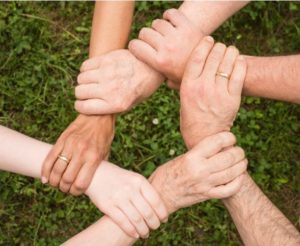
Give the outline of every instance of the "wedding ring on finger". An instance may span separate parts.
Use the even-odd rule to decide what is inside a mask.
[[[228,79],[230,78],[230,75],[226,73],[221,72],[217,72],[216,75],[217,76],[218,76]]]
[[[61,154],[59,156],[58,154],[58,159],[62,160],[63,161],[67,164],[69,164],[70,161],[69,160],[67,157]]]

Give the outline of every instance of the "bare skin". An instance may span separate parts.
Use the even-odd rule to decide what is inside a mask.
[[[44,162],[42,173],[42,183],[48,183],[55,187],[59,187],[62,192],[69,192],[73,195],[80,195],[87,189],[98,166],[100,161],[107,158],[110,150],[110,146],[114,136],[115,116],[111,115],[95,116],[79,115],[61,135]],[[132,15],[134,6],[134,2],[104,2],[98,1],[95,6],[90,46],[90,57],[98,56],[113,50],[125,47],[127,41],[132,20]],[[64,156],[68,159],[69,163],[58,158],[60,154]],[[120,16],[120,18],[115,18],[115,16]]]

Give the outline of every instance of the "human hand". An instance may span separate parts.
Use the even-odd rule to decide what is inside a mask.
[[[92,201],[101,211],[107,215],[117,224],[130,236],[136,238],[141,237],[146,238],[149,233],[149,228],[156,229],[159,227],[161,221],[166,221],[168,214],[163,202],[156,191],[144,177],[138,174],[121,168],[108,162],[103,161],[96,172],[92,182],[86,193]]]
[[[42,182],[44,183],[48,182],[55,187],[59,187],[62,192],[69,192],[74,195],[80,195],[86,190],[101,160],[107,157],[114,134],[114,116],[89,116],[79,115],[68,127],[61,135],[43,163],[42,174]],[[65,161],[59,158],[59,155],[66,157],[70,162]]]
[[[157,19],[152,22],[151,28],[142,28],[139,34],[139,39],[133,40],[129,43],[129,50],[139,59],[163,74],[169,79],[167,83],[170,88],[179,89],[181,81],[187,61],[192,52],[204,35],[182,12],[176,9],[168,9],[163,15],[163,19]]]
[[[153,187],[157,189],[167,208],[169,214],[181,208],[190,206],[203,201],[214,198],[221,199],[229,197],[238,192],[243,183],[244,175],[247,168],[247,161],[243,150],[239,147],[231,147],[235,144],[236,140],[233,134],[229,132],[222,132],[208,137],[203,140],[188,152],[174,159],[159,167],[151,176],[149,180]]]
[[[181,122],[181,133],[188,148],[190,148],[207,136],[223,131],[229,131],[232,126],[240,105],[242,89],[246,74],[246,62],[235,47],[231,46],[227,48],[224,44],[218,43],[214,44],[212,37],[205,37],[199,44],[192,54],[185,70],[180,90],[181,112],[180,116]],[[228,74],[229,78],[225,75],[217,75],[218,72]]]
[[[75,109],[82,114],[112,114],[127,111],[140,102],[151,95],[160,85],[163,81],[164,77],[147,65],[140,61],[127,50],[116,50],[102,56],[92,58],[84,62],[81,68],[81,72],[77,79],[79,84],[76,88],[75,93],[77,100],[75,104]]]

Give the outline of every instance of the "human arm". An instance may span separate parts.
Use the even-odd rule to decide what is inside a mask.
[[[95,116],[79,115],[65,130],[61,135],[45,160],[42,172],[42,180],[44,183],[48,182],[55,187],[59,187],[62,192],[69,192],[74,195],[80,195],[86,190],[101,160],[105,159],[109,154],[110,146],[114,136],[115,116],[111,115]],[[98,56],[115,49],[123,48],[126,44],[132,20],[134,2],[130,1],[124,2],[96,1],[93,22],[90,45],[90,57]],[[60,154],[71,160],[69,164],[57,158]]]
[[[291,55],[287,56],[262,57],[250,56],[245,56],[247,63],[247,74],[243,90],[243,94],[251,96],[255,96],[291,102],[295,103],[300,104],[300,55]]]
[[[162,72],[169,80],[168,85],[174,89],[178,89],[181,81],[186,63],[192,51],[203,37],[210,34],[216,29],[228,18],[247,4],[247,1],[219,1],[215,2],[203,1],[184,1],[178,10],[172,9],[167,10],[163,15],[163,19],[153,20],[151,28],[142,28],[139,34],[139,39],[132,40],[129,45],[130,51],[137,57],[158,71]]]
[[[171,74],[175,72],[180,74],[183,71],[185,63],[191,51],[192,42],[195,46],[206,32],[211,32],[215,29],[227,18],[245,5],[248,2],[195,2],[187,1],[182,4],[180,8],[185,14],[189,15],[194,23],[194,27],[190,31],[193,35],[177,36],[176,43],[181,48],[177,50],[167,57],[164,51],[156,53],[154,59],[149,45],[144,48],[140,49],[139,42],[131,42],[129,48],[137,58],[153,67],[147,67],[143,63],[143,70],[139,64],[142,64],[128,52],[123,51],[118,54],[118,59],[110,59],[117,56],[115,52],[104,57],[87,61],[83,64],[82,73],[78,81],[80,85],[76,89],[76,97],[77,99],[75,107],[78,112],[86,114],[94,114],[117,113],[127,111],[135,105],[150,96],[160,85],[164,80],[164,76],[160,75],[157,71],[162,72],[165,76],[173,78]],[[172,36],[170,41],[166,35],[165,43],[170,45],[174,40]],[[130,72],[125,73],[120,68],[121,66],[126,68]],[[124,64],[119,60],[126,60],[129,64]],[[101,68],[99,64],[105,64],[106,66]],[[196,35],[191,31],[194,31],[200,33]],[[203,33],[200,31],[199,26],[203,29]],[[110,74],[104,77],[103,74]],[[172,61],[168,58],[172,56]],[[138,43],[135,49],[135,43]]]
[[[102,55],[111,51],[119,49],[124,47],[127,43],[129,34],[131,27],[132,20],[134,8],[134,1],[123,1],[119,2],[111,1],[96,1],[95,6],[92,27],[89,50],[89,57],[94,57]]]
[[[222,199],[233,220],[245,245],[256,245],[260,246],[267,245],[272,245],[276,246],[285,245],[300,245],[300,234],[292,224],[284,215],[268,198],[259,188],[248,174],[245,177],[243,185],[241,189],[238,193],[227,199]]]
[[[149,180],[155,189],[159,192],[165,203],[169,214],[174,212],[180,208],[189,206],[213,198],[221,198],[230,196],[238,191],[243,180],[243,175],[241,175],[246,169],[247,164],[243,152],[240,148],[232,148],[225,150],[223,149],[234,144],[235,140],[234,136],[229,133],[220,133],[204,140],[200,143],[192,150],[185,154],[160,166],[151,176]],[[106,218],[105,217],[67,241],[64,245],[85,245],[86,240],[89,239],[89,245],[116,245],[120,246],[124,245],[132,245],[135,240],[128,237]],[[105,235],[113,235],[115,236],[107,241]],[[228,159],[228,154],[232,155],[233,159]]]
[[[85,193],[98,208],[101,211],[106,214],[128,234],[134,237],[146,237],[149,233],[149,228],[154,229],[158,228],[160,221],[167,219],[167,212],[161,199],[157,193],[142,175],[129,171],[123,169],[109,162],[102,161],[101,165],[99,165],[89,186]],[[40,173],[43,161],[47,155],[52,146],[19,133],[4,127],[0,126],[0,133],[1,139],[5,144],[0,145],[0,170],[12,172],[36,178],[40,178]]]
[[[191,53],[198,43],[203,37],[206,31],[200,31],[196,21],[191,19],[195,18],[185,14],[180,10],[167,10],[164,14],[164,20],[155,20],[152,24],[152,28],[144,28],[140,31],[139,40],[132,40],[129,46],[130,51],[141,60],[162,73],[169,78],[168,82],[168,86],[174,89],[179,89],[184,70],[187,60]],[[300,93],[299,73],[300,55],[292,55],[290,56],[264,57],[248,56],[244,56],[246,60],[248,69],[244,83],[243,94],[249,96],[254,96],[286,101],[300,104]],[[209,21],[203,23],[204,30],[213,30],[214,24],[211,26]],[[205,5],[209,4],[204,2],[187,2],[191,7],[194,3],[196,10],[198,5],[204,4]],[[218,13],[217,17],[220,16],[220,20],[224,19],[223,13]],[[240,2],[232,10],[236,11]],[[230,4],[223,3],[229,8]],[[200,19],[206,14],[199,15]],[[212,2],[210,4],[219,4]],[[219,20],[218,17],[213,20]]]
[[[193,53],[188,63],[180,91],[181,97],[181,129],[186,144],[189,148],[193,147],[196,141],[200,141],[205,136],[219,131],[218,124],[212,124],[203,120],[207,118],[211,120],[213,114],[210,112],[218,112],[213,120],[222,124],[229,130],[230,126],[227,122],[233,122],[232,115],[236,114],[239,105],[238,100],[232,101],[232,106],[223,111],[225,105],[229,105],[229,97],[235,95],[229,92],[229,96],[225,96],[228,92],[224,88],[220,90],[221,85],[219,80],[213,87],[209,81],[215,77],[216,70],[210,70],[212,76],[201,79],[205,75],[201,75],[197,78],[195,75],[203,74],[211,62],[210,58],[213,51],[204,39],[197,47]],[[241,190],[232,196],[223,200],[233,219],[243,240],[246,245],[298,245],[300,240],[299,234],[295,228],[266,196],[261,191],[248,174],[245,174],[245,178]],[[228,82],[227,88],[231,87],[230,83],[234,81],[233,85],[237,85],[238,89],[235,96],[240,97],[243,82],[246,73],[245,66],[245,60],[240,60],[236,59],[232,73],[229,72],[226,67],[222,67],[226,73],[231,74],[231,78]],[[222,115],[228,115],[231,121],[223,121]],[[211,93],[216,93],[211,101],[206,98],[205,95],[211,96]],[[215,63],[222,58],[219,57],[215,54],[213,55]],[[227,79],[222,81],[227,84]],[[209,131],[203,131],[203,127]],[[204,70],[202,64],[205,63]],[[224,98],[220,101],[219,102],[219,98]],[[200,120],[197,116],[201,116]],[[199,132],[202,134],[194,134]],[[227,66],[230,63],[226,62]]]
[[[158,168],[150,178],[150,180],[156,192],[149,187],[145,185],[145,179],[138,175],[120,168],[108,162],[103,162],[98,168],[86,193],[99,209],[103,209],[104,202],[108,204],[107,208],[115,208],[113,196],[119,198],[123,202],[127,200],[124,196],[128,194],[136,195],[135,191],[138,187],[143,190],[144,197],[155,210],[162,220],[167,218],[168,214],[172,213],[181,208],[213,198],[223,198],[231,195],[238,191],[242,182],[241,174],[246,170],[247,164],[244,153],[240,148],[227,148],[235,143],[235,139],[233,135],[229,133],[221,133],[204,140],[196,146],[193,150],[166,163]],[[0,169],[32,177],[39,178],[43,160],[52,146],[31,138],[4,127],[0,126],[0,132],[1,138],[5,144],[0,145]],[[134,236],[130,237],[117,225],[122,225],[126,228],[126,220],[119,221],[123,219],[118,213],[115,223],[108,216],[104,216],[101,220],[71,239],[72,245],[80,245],[88,239],[89,245],[94,241],[96,246],[101,242],[108,242],[107,245],[129,245],[135,240]],[[130,177],[126,180],[123,178],[129,175]],[[167,211],[164,211],[164,205],[165,203]],[[159,197],[163,198],[163,203],[161,202]],[[158,192],[159,198],[155,193]],[[231,156],[234,158],[227,158]]]

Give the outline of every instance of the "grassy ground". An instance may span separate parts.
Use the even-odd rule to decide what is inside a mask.
[[[73,89],[80,64],[87,56],[88,44],[93,3],[31,3],[1,3],[0,11],[0,124],[4,125],[44,141],[53,142],[76,115],[73,109]],[[299,151],[300,139],[300,108],[294,105],[254,98],[245,98],[234,128],[240,144],[246,150],[250,163],[250,170],[254,178],[271,199],[289,218],[299,229],[300,219],[300,155]],[[97,210],[85,197],[75,198],[63,194],[32,179],[1,172],[0,177],[0,245],[57,245],[89,225],[102,215]],[[179,131],[178,112],[178,94],[163,87],[146,102],[138,106],[131,112],[118,118],[116,136],[112,148],[111,160],[127,168],[148,175],[158,165],[173,157],[171,149],[178,155],[185,150]],[[270,55],[300,53],[300,3],[279,2],[275,3],[256,2],[251,4],[222,26],[214,35],[217,40],[230,44],[235,44],[244,54],[261,55]],[[152,234],[148,240],[138,242],[137,245],[240,245],[241,241],[227,212],[220,201],[211,201],[180,211],[171,217],[168,223]],[[142,26],[150,24],[152,19],[159,17],[164,10],[180,3],[154,2],[139,2],[136,6],[135,22],[133,26],[133,37]],[[159,120],[158,126],[151,123],[155,117]]]

